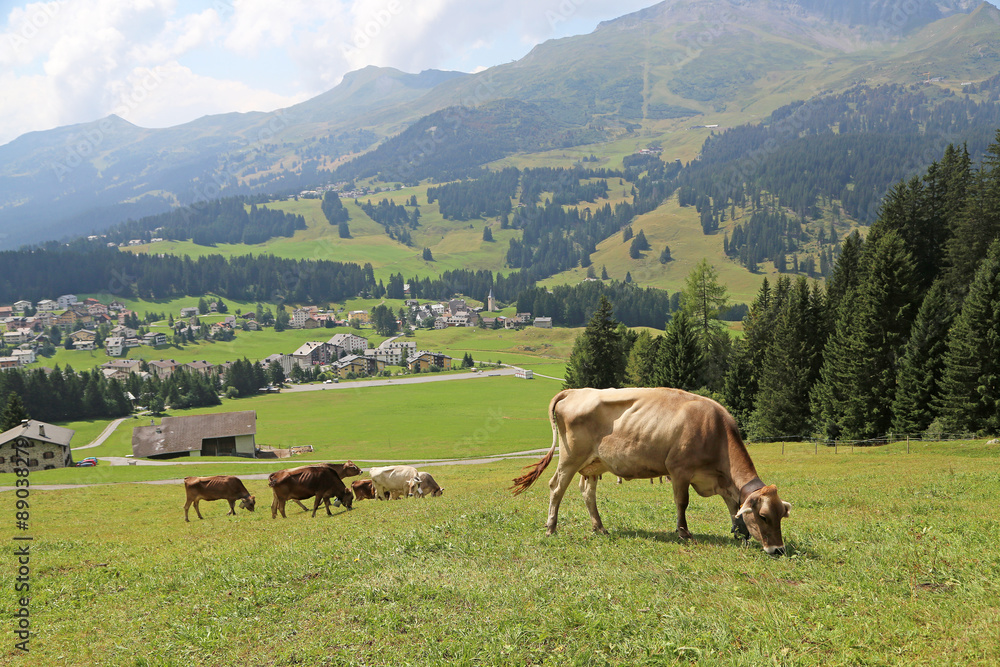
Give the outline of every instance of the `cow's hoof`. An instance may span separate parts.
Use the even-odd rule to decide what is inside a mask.
[[[553,528],[548,528],[546,531],[546,536],[552,536],[556,534],[556,528],[552,527]]]
[[[687,529],[683,528],[678,528],[678,534],[679,538],[683,540],[688,540],[692,538],[691,533]]]
[[[609,533],[607,529],[602,526],[603,527],[596,527],[594,528],[594,532],[595,534],[604,535],[608,535]]]

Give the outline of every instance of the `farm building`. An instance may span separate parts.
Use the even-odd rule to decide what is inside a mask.
[[[34,420],[27,420],[19,425],[0,434],[0,473],[12,473],[15,467],[26,467],[22,464],[14,466],[15,450],[20,449],[27,453],[28,470],[54,469],[73,465],[72,457],[69,444],[76,431]]]
[[[170,458],[184,456],[194,457],[207,456],[235,456],[256,457],[256,411],[241,411],[224,413],[179,417],[164,417],[161,424],[133,428],[132,440],[133,456],[143,458]]]

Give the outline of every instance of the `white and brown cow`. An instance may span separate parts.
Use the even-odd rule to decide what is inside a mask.
[[[398,499],[409,494],[411,481],[419,474],[414,466],[398,465],[396,466],[372,467],[369,472],[374,485],[377,499]]]
[[[675,389],[661,388],[593,389],[566,389],[550,400],[549,413],[554,439],[547,454],[513,482],[515,495],[531,487],[551,461],[557,444],[560,449],[557,471],[551,479],[547,534],[555,534],[560,503],[575,473],[582,475],[580,486],[596,532],[606,533],[597,509],[596,496],[598,476],[607,471],[627,480],[665,476],[671,481],[678,514],[677,529],[680,538],[691,538],[685,515],[691,486],[701,496],[721,495],[729,509],[734,533],[759,540],[768,554],[777,555],[785,553],[780,521],[789,515],[790,505],[779,498],[775,485],[766,486],[758,476],[732,416],[720,404],[708,398]]]
[[[228,501],[230,509],[226,516],[235,514],[235,500],[241,500],[240,507],[252,512],[255,508],[255,497],[249,493],[243,483],[238,477],[225,475],[204,477],[185,477],[184,482],[186,494],[186,502],[184,507],[185,521],[189,521],[188,515],[190,506],[193,504],[199,519],[203,518],[200,513],[199,504],[201,500],[211,501],[223,499]]]
[[[410,482],[409,493],[413,496],[418,498],[431,497],[437,497],[443,495],[444,490],[434,479],[429,473],[420,471]]]

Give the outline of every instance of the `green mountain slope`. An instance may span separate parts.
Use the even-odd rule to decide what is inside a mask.
[[[991,5],[961,0],[945,3],[916,0],[900,10],[890,0],[760,0],[668,0],[641,11],[601,24],[593,33],[544,42],[520,60],[473,74],[430,71],[415,75],[373,66],[348,75],[337,87],[305,103],[271,113],[223,114],[160,130],[138,128],[116,118],[26,135],[0,148],[0,247],[88,232],[125,219],[220,195],[297,190],[328,178],[326,172],[432,114],[457,105],[470,108],[518,102],[528,106],[486,128],[505,135],[497,144],[504,152],[537,152],[588,141],[616,142],[642,136],[661,142],[691,125],[734,125],[758,119],[794,100],[846,89],[857,82],[910,84],[926,77],[942,78],[941,87],[956,89],[961,81],[982,81],[1000,72],[1000,11]],[[515,141],[524,124],[552,135],[547,141]],[[698,145],[679,135],[680,156],[689,159]],[[493,151],[482,154],[482,162],[498,159]]]

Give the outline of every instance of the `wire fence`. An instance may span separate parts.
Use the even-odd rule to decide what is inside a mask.
[[[749,441],[755,443],[781,443],[783,455],[787,444],[801,443],[814,445],[814,453],[818,453],[819,447],[832,448],[836,454],[841,448],[850,448],[852,452],[856,447],[863,448],[878,447],[903,442],[907,445],[906,450],[909,454],[910,442],[943,442],[976,439],[976,435],[970,432],[962,433],[913,434],[897,433],[890,433],[878,438],[855,440],[845,440],[821,438],[812,436],[788,435],[765,438],[750,438]]]

